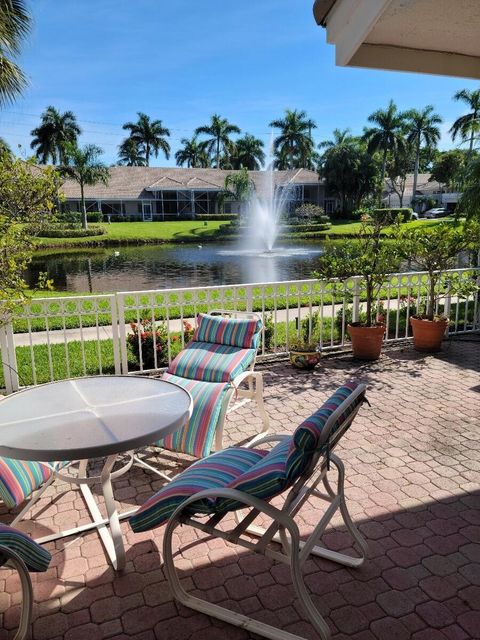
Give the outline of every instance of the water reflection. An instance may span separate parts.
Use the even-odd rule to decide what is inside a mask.
[[[38,279],[39,272],[46,271],[58,290],[77,292],[100,292],[201,286],[309,278],[315,268],[316,259],[322,250],[321,242],[289,243],[268,255],[250,251],[238,251],[223,244],[164,246],[157,245],[137,247],[126,247],[55,253],[36,255],[26,275],[27,284],[34,285]]]

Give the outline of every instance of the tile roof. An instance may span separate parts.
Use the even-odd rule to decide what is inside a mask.
[[[85,187],[85,195],[87,199],[126,199],[149,198],[152,190],[174,190],[207,189],[219,190],[223,188],[226,175],[237,172],[232,171],[208,168],[202,169],[147,167],[135,167],[115,166],[110,168],[110,177],[108,185],[100,184]],[[275,184],[279,185],[287,183],[300,184],[319,184],[319,177],[316,172],[303,169],[287,171],[274,171]],[[69,179],[64,182],[63,191],[67,198],[80,198],[80,190],[78,184]],[[267,172],[261,171],[250,171],[249,173],[256,186],[257,191],[262,191],[262,182]]]

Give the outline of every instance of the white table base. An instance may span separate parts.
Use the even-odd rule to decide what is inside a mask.
[[[87,476],[88,459],[79,462],[78,477],[68,475],[55,471],[55,475],[62,480],[79,486],[92,519],[92,522],[69,529],[47,535],[36,539],[39,544],[75,535],[93,529],[97,529],[111,563],[115,570],[122,570],[126,564],[125,549],[119,520],[131,516],[138,508],[135,508],[119,514],[115,502],[112,485],[112,480],[126,473],[133,464],[133,454],[129,452],[130,460],[116,471],[112,471],[119,455],[113,454],[107,458],[99,476]],[[107,518],[103,517],[93,494],[89,486],[97,482],[101,483],[107,514]]]

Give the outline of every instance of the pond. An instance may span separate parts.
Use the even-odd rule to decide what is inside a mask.
[[[302,241],[294,242],[281,242],[274,252],[261,254],[253,251],[239,250],[232,244],[209,243],[202,246],[189,244],[179,245],[152,245],[106,248],[79,251],[75,250],[36,254],[26,274],[26,282],[33,287],[37,281],[39,272],[46,272],[54,282],[55,289],[61,291],[102,293],[107,292],[236,284],[302,279],[310,278],[322,249],[322,242]]]

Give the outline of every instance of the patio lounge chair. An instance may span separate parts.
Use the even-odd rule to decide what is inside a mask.
[[[223,447],[223,431],[225,416],[245,402],[252,400],[256,403],[262,422],[261,434],[268,432],[269,420],[263,404],[263,373],[253,371],[262,327],[261,320],[257,314],[225,311],[213,311],[209,314],[199,314],[193,338],[171,363],[162,379],[178,384],[189,391],[193,399],[193,413],[187,425],[183,428],[155,444],[166,449],[202,458],[210,454],[213,449],[220,451]],[[247,388],[240,388],[241,383],[247,383]],[[140,464],[147,466],[141,459]]]
[[[13,527],[24,518],[25,515],[39,499],[53,481],[55,476],[51,468],[46,465],[39,462],[17,460],[0,456],[0,498],[8,509],[13,509],[19,506],[27,500],[26,505],[15,517],[11,523]]]
[[[178,551],[178,539],[173,550],[173,534],[178,524],[185,524],[253,551],[289,565],[295,590],[313,626],[323,640],[330,638],[328,625],[316,609],[303,581],[302,568],[310,553],[354,568],[363,564],[367,548],[366,543],[352,521],[347,509],[344,492],[344,465],[333,451],[343,434],[351,424],[365,398],[366,386],[352,381],[339,388],[324,405],[298,427],[292,435],[266,436],[262,442],[279,442],[270,451],[249,447],[233,447],[215,453],[195,463],[149,499],[129,521],[135,532],[145,531],[167,522],[163,547],[166,576],[176,599],[186,606],[271,639],[293,640],[301,637],[188,594],[180,582],[174,566],[173,553]],[[339,510],[359,552],[358,557],[329,550],[319,545],[320,539],[333,516]],[[301,541],[295,518],[303,505],[312,495],[330,503],[318,523],[305,541]],[[217,526],[228,512],[236,512],[236,518],[230,529],[225,522],[222,529]],[[336,468],[338,475],[336,491],[330,484],[328,478],[330,463]],[[266,529],[251,526],[258,516],[271,522]],[[271,506],[270,500],[285,493],[281,507]],[[280,542],[281,550],[272,548],[271,541]],[[261,538],[254,543],[251,534]],[[206,521],[194,516],[207,516]],[[322,483],[326,492],[318,490]],[[245,515],[242,509],[250,510]]]
[[[31,539],[25,534],[9,526],[0,524],[0,565],[8,564],[18,572],[20,578],[22,591],[22,604],[19,627],[15,636],[14,640],[23,640],[28,636],[31,622],[33,599],[33,591],[29,571],[40,572],[47,571],[51,558],[50,553]]]

